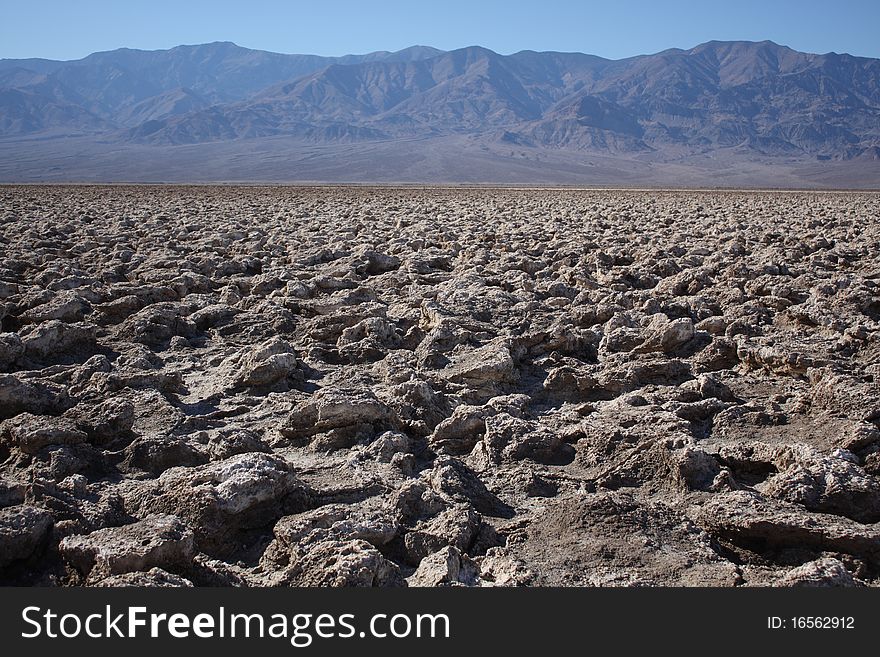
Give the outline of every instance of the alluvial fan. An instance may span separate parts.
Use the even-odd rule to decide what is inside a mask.
[[[804,193],[257,187],[22,187],[0,187],[0,583],[17,585],[320,586],[706,585],[863,586],[880,582],[880,194]]]

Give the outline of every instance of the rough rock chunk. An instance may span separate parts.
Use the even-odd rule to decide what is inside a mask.
[[[194,531],[197,548],[210,554],[227,554],[236,548],[237,535],[240,531],[270,525],[286,513],[302,509],[309,501],[309,491],[297,478],[291,465],[281,457],[260,453],[248,453],[193,468],[177,467],[167,470],[155,481],[133,492],[126,500],[126,506],[143,517],[152,513],[176,514]]]
[[[52,517],[47,511],[29,506],[11,506],[0,509],[0,569],[16,561],[28,559],[42,546],[53,523]]]
[[[273,529],[276,540],[286,549],[294,549],[319,529],[322,537],[329,536],[340,538],[364,540],[377,547],[387,544],[398,534],[398,524],[387,514],[382,512],[360,511],[341,504],[329,504],[314,510],[280,519]]]
[[[187,319],[195,327],[197,331],[204,331],[208,329],[227,322],[236,316],[241,311],[224,304],[214,304],[196,311],[190,315]]]
[[[383,403],[369,390],[336,390],[322,390],[311,399],[297,406],[280,429],[282,435],[288,439],[299,440],[312,438],[320,434],[325,434],[316,447],[320,449],[331,449],[350,446],[360,439],[368,439],[375,435],[378,430],[386,425],[390,415],[388,407]]]
[[[105,588],[113,588],[117,587],[130,588],[190,588],[194,586],[191,581],[183,577],[168,572],[160,568],[155,567],[145,572],[128,572],[100,579],[94,582],[91,586]]]
[[[634,351],[644,353],[656,351],[661,351],[665,353],[673,353],[694,338],[695,330],[691,318],[681,318],[670,321],[664,314],[655,314],[646,328],[643,341]]]
[[[194,555],[194,534],[178,517],[161,514],[152,514],[137,522],[120,527],[101,529],[86,535],[68,536],[60,542],[59,549],[65,560],[87,577],[95,570],[96,576],[107,576],[146,570],[155,567],[174,570],[188,567]]]
[[[461,461],[455,458],[441,456],[436,459],[434,467],[427,475],[427,480],[435,491],[458,503],[472,504],[479,513],[490,516],[509,517],[512,513],[512,509],[489,490],[476,473]]]
[[[145,344],[154,347],[159,347],[175,336],[189,337],[195,334],[195,326],[184,316],[182,308],[174,303],[155,303],[139,311],[124,321],[119,328],[119,334],[134,342]]]
[[[734,474],[746,484],[752,484],[766,496],[798,503],[813,511],[842,515],[861,522],[876,522],[880,517],[880,482],[857,464],[858,457],[842,449],[831,455],[825,455],[806,445],[796,444],[773,446],[757,442],[743,442],[723,447],[718,451],[721,461],[730,466]]]
[[[79,429],[72,420],[62,417],[40,416],[29,413],[23,413],[12,419],[4,421],[0,428],[0,436],[26,454],[33,454],[50,445],[72,445],[86,442],[88,438],[87,434]]]
[[[451,506],[432,518],[419,522],[414,529],[405,533],[404,540],[406,559],[413,564],[417,564],[425,557],[447,546],[451,545],[464,552],[468,552],[483,522],[480,517],[468,504]]]
[[[713,456],[701,450],[689,447],[671,453],[669,457],[673,472],[678,480],[688,490],[709,490],[715,482],[716,477],[721,473],[721,467]]]
[[[270,448],[254,433],[246,429],[222,430],[209,439],[207,447],[208,452],[213,460],[223,460],[238,454],[253,452],[269,452]]]
[[[388,351],[400,346],[402,338],[395,325],[384,318],[378,317],[371,317],[343,330],[337,342],[337,346],[341,356],[354,363],[374,361],[383,359]]]
[[[45,303],[30,309],[21,316],[21,321],[35,323],[51,320],[57,320],[67,323],[82,321],[85,316],[91,312],[91,304],[73,290],[67,290],[59,293]]]
[[[505,459],[516,460],[529,459],[542,463],[552,463],[565,458],[572,452],[570,446],[565,445],[560,434],[532,421],[514,417],[506,413],[500,413],[486,419],[486,434],[479,447],[491,463],[499,463]]]
[[[837,411],[857,420],[870,421],[880,420],[880,384],[876,380],[870,381],[836,372],[829,368],[814,368],[809,374],[812,401],[817,407]]]
[[[880,529],[873,526],[862,525],[851,520],[830,515],[806,512],[802,506],[792,503],[767,499],[758,493],[749,491],[733,491],[715,495],[694,514],[695,521],[712,535],[755,550],[790,548],[804,548],[819,551],[839,552],[863,557],[875,561],[880,557]]]
[[[767,496],[799,503],[811,510],[845,516],[860,522],[869,523],[880,521],[880,482],[856,464],[842,458],[818,457],[811,459],[803,459],[768,479],[758,487]]]
[[[60,360],[75,356],[77,352],[92,352],[96,347],[96,329],[94,325],[85,323],[73,324],[66,324],[58,320],[53,320],[41,324],[26,334],[22,335],[22,341],[26,356],[38,360]]]
[[[455,585],[474,586],[478,584],[479,568],[476,563],[453,546],[448,546],[422,559],[416,571],[407,580],[409,586],[420,587],[455,586]]]
[[[447,501],[423,481],[413,480],[404,483],[390,498],[388,504],[395,514],[400,524],[413,525],[421,519],[433,516],[449,506]]]
[[[695,356],[693,363],[695,372],[715,372],[736,367],[739,363],[739,357],[736,343],[732,340],[727,338],[717,337]]]
[[[366,541],[358,540],[348,541],[326,541],[318,543],[299,558],[286,575],[289,585],[300,587],[384,587],[403,585],[403,581],[398,567],[388,560],[377,550]]]
[[[353,267],[355,273],[359,276],[371,276],[395,270],[400,266],[401,260],[396,256],[370,250],[365,250],[354,256]]]
[[[823,587],[847,588],[862,586],[852,575],[840,560],[833,558],[821,558],[792,569],[775,584],[780,587],[807,587],[812,588]]]
[[[25,499],[26,487],[24,483],[18,481],[6,479],[0,479],[0,507],[4,507],[16,505],[22,503]]]
[[[382,398],[410,435],[426,436],[441,422],[449,415],[449,404],[444,395],[436,392],[428,382],[416,379],[411,379],[390,388]]]
[[[396,456],[400,455],[411,454],[413,447],[411,439],[405,434],[398,432],[387,431],[377,437],[366,449],[366,453],[374,456],[379,462],[390,463]]]
[[[480,559],[480,586],[496,586],[507,587],[527,585],[535,579],[534,573],[529,570],[522,561],[507,553],[506,548],[496,547],[488,548],[486,555]]]
[[[438,424],[430,438],[430,444],[433,449],[440,453],[461,454],[469,452],[482,439],[486,432],[486,410],[482,407],[467,405],[461,405],[456,407],[451,416]]]
[[[157,475],[173,467],[184,466],[188,467],[204,464],[209,460],[207,454],[185,436],[163,435],[148,435],[135,438],[123,451],[124,458],[119,466],[126,471],[140,470]]]
[[[491,387],[502,384],[515,382],[519,377],[516,362],[511,352],[510,345],[505,341],[495,341],[481,348],[460,357],[455,363],[444,370],[443,375],[451,381],[465,384],[475,387]]]
[[[97,445],[109,443],[118,438],[127,436],[131,432],[135,419],[135,406],[127,399],[120,397],[113,397],[96,403],[81,403],[68,411],[65,415],[73,420],[79,428],[88,434],[90,442]]]
[[[295,586],[393,586],[403,584],[399,568],[383,556],[377,548],[390,543],[398,533],[398,524],[387,513],[354,510],[344,505],[335,504],[281,519],[274,527],[275,539],[264,554],[261,562],[266,568],[279,573],[272,577],[273,585],[283,584]]]
[[[9,370],[24,354],[24,346],[20,337],[15,333],[0,333],[0,372]]]
[[[287,341],[279,338],[272,338],[253,349],[230,357],[221,366],[221,371],[228,372],[231,385],[236,388],[267,388],[291,385],[302,381],[303,375],[297,353]]]

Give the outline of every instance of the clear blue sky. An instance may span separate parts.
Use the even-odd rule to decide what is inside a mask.
[[[416,43],[449,49],[477,44],[505,54],[524,49],[577,51],[615,58],[655,52],[671,47],[688,48],[711,39],[771,40],[807,52],[846,52],[860,56],[880,57],[880,0],[735,0],[721,1],[606,0],[601,2],[577,0],[453,0],[372,2],[368,0],[313,0],[308,2],[271,0],[116,0],[0,0],[0,58],[44,57],[56,59],[75,59],[95,51],[124,47],[154,49],[214,41],[233,41],[243,46],[280,52],[332,55],[399,49]]]

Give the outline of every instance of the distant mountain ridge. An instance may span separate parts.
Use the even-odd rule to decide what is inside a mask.
[[[0,59],[0,88],[16,88],[24,91],[51,84],[56,100],[78,105],[101,118],[125,126],[126,111],[138,103],[173,92],[194,93],[203,98],[206,105],[244,100],[264,88],[282,81],[298,78],[336,63],[354,64],[385,60],[394,61],[434,55],[440,52],[428,47],[414,47],[396,53],[378,52],[366,55],[332,58],[309,55],[287,55],[247,49],[228,42],[218,42],[204,45],[182,46],[162,51],[145,51],[126,49],[96,53],[79,60],[64,62],[38,59],[16,60]],[[0,105],[0,115],[7,109]]]
[[[0,142],[48,138],[90,140],[139,148],[242,142],[279,137],[307,144],[360,144],[462,137],[487,145],[593,153],[668,162],[720,152],[737,152],[757,159],[804,158],[816,161],[876,159],[880,150],[880,60],[837,54],[806,54],[771,42],[709,42],[688,50],[675,49],[616,61],[586,54],[524,51],[505,56],[477,46],[447,52],[419,45],[399,51],[329,58],[310,55],[287,55],[247,49],[225,41],[158,51],[121,50],[95,53],[77,61],[62,62],[40,59],[0,60]]]

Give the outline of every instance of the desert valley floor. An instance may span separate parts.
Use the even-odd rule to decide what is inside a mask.
[[[44,586],[396,586],[479,585],[717,586],[874,585],[880,582],[880,205],[879,194],[328,187],[4,186],[0,196],[0,584]]]

